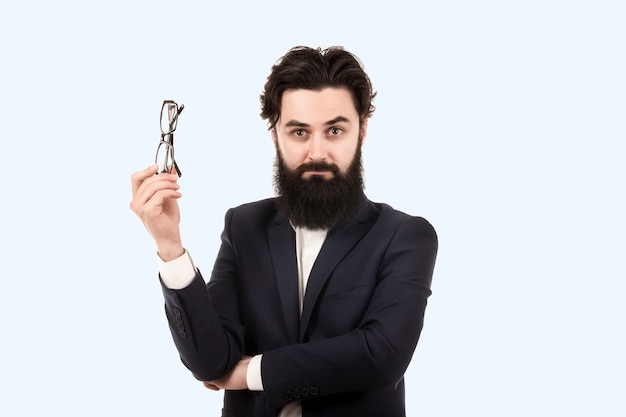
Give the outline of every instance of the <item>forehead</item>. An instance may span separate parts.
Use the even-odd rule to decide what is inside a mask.
[[[286,90],[283,94],[281,101],[281,111],[279,123],[286,123],[290,121],[297,121],[308,124],[323,123],[341,116],[345,118],[358,120],[358,115],[350,92],[344,88],[325,88],[321,90],[296,89],[290,90]]]

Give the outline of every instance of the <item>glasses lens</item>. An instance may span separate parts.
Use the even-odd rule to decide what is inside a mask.
[[[166,141],[161,141],[157,149],[155,158],[155,162],[159,167],[159,172],[166,172],[170,170],[171,160],[170,146]]]
[[[178,116],[178,107],[176,103],[172,101],[164,101],[160,116],[160,124],[161,130],[163,134],[168,134],[174,131],[176,127]]]

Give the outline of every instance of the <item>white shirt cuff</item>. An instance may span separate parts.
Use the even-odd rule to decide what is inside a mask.
[[[261,366],[262,354],[258,354],[252,358],[248,365],[246,376],[246,380],[248,387],[249,391],[263,391],[263,384],[261,374]]]
[[[196,274],[196,269],[192,259],[188,252],[186,251],[179,257],[173,260],[166,262],[162,260],[157,253],[157,260],[161,279],[165,286],[168,288],[176,290],[187,287],[193,280]]]

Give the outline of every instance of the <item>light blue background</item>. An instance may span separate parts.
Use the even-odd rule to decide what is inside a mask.
[[[130,209],[130,173],[151,164],[158,137],[158,113],[163,98],[186,104],[177,133],[177,156],[182,170],[183,241],[207,276],[215,256],[226,208],[272,195],[273,146],[259,114],[259,94],[273,62],[293,45],[342,45],[361,57],[379,95],[364,151],[368,197],[430,220],[439,232],[440,250],[423,334],[407,374],[408,416],[626,416],[625,253],[624,151],[626,98],[625,7],[621,1],[358,1],[194,3],[189,1],[3,2],[0,11],[0,111],[3,163],[1,217],[2,318],[0,414],[7,416],[62,415],[66,416],[219,415],[222,395],[204,389],[180,363],[166,324],[157,277],[154,245]]]

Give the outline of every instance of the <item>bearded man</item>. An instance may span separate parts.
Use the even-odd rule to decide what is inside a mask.
[[[180,240],[178,200],[180,196],[176,173],[160,172],[156,164],[132,175],[133,200],[130,207],[139,217],[157,244],[159,272],[171,334],[184,364],[209,390],[225,390],[222,416],[260,417],[405,416],[404,373],[411,360],[420,335],[438,247],[436,232],[426,219],[405,214],[385,204],[372,202],[365,198],[360,149],[367,136],[368,121],[374,110],[372,85],[358,57],[340,47],[321,48],[294,47],[274,64],[261,96],[261,117],[267,121],[276,152],[274,184],[277,197],[236,207],[227,211],[221,246],[208,284]]]

